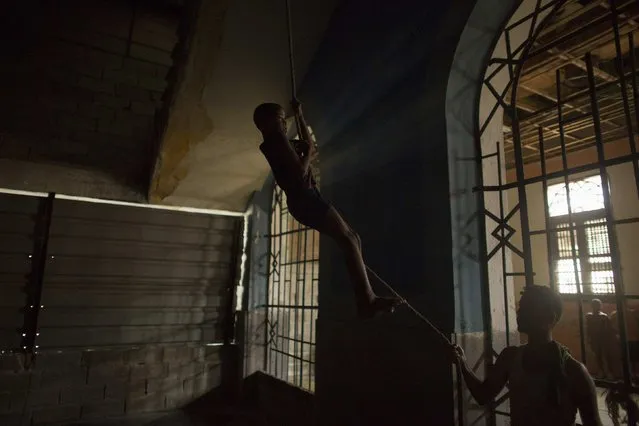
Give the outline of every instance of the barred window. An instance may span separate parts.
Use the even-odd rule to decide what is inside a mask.
[[[596,175],[581,180],[570,182],[568,194],[564,183],[548,186],[548,209],[551,220],[550,226],[558,230],[549,233],[549,238],[553,238],[553,259],[555,279],[560,293],[575,294],[579,292],[594,294],[607,294],[614,293],[614,279],[608,231],[606,223],[603,196],[603,189],[600,176]],[[572,214],[572,228],[570,225],[568,205],[569,200]]]
[[[564,183],[555,184],[548,187],[548,202],[549,216],[554,217],[568,215],[568,200],[570,200],[570,205],[572,213],[578,213],[605,209],[604,208],[603,186],[599,175],[595,175],[590,177],[569,182],[569,194],[567,194],[566,187]]]
[[[318,308],[319,256],[319,233],[297,222],[288,211],[286,195],[280,188],[276,186],[273,196],[270,239],[271,261],[269,278],[267,368],[268,373],[312,392],[315,387],[315,356],[316,324]],[[313,167],[317,181],[317,164],[315,159]]]

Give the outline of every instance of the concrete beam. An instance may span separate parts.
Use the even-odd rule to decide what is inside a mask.
[[[149,193],[150,202],[159,203],[173,192],[181,180],[186,176],[187,169],[180,165],[193,145],[204,140],[213,129],[213,124],[202,101],[203,92],[212,75],[218,54],[223,32],[225,16],[230,0],[201,1],[196,14],[196,21],[192,30],[193,34],[186,64],[181,72],[181,78],[176,83],[173,103],[169,106],[168,117],[160,145],[160,150],[154,170]]]

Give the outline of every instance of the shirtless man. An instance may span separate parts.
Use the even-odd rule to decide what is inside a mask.
[[[597,366],[603,377],[611,377],[611,366],[610,337],[613,330],[611,324],[610,319],[607,314],[601,311],[602,303],[600,299],[593,299],[591,302],[592,313],[586,314],[586,327],[589,345],[595,355]]]
[[[478,403],[483,405],[492,401],[506,385],[509,389],[511,422],[512,426],[571,426],[575,424],[576,414],[579,410],[582,426],[601,426],[594,383],[583,364],[571,357],[566,348],[554,341],[552,337],[552,330],[561,317],[562,311],[562,302],[559,296],[548,287],[538,286],[529,286],[523,293],[517,315],[518,330],[528,335],[528,344],[521,346],[513,346],[505,348],[498,357],[494,366],[488,373],[486,380],[480,380],[468,366],[463,352],[459,346],[453,344],[451,351],[454,362],[460,369],[470,392]]]

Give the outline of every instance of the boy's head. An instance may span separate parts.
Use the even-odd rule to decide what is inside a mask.
[[[557,323],[561,317],[563,309],[562,301],[558,294],[549,288],[544,286],[533,285],[525,288],[520,299],[519,308],[517,315],[518,330],[523,333],[530,334],[550,331]]]
[[[273,103],[263,103],[254,110],[253,119],[256,126],[263,134],[267,134],[275,132],[283,132],[285,135],[287,131],[286,116],[285,110],[279,104]]]
[[[597,299],[592,299],[591,304],[591,306],[593,313],[599,313],[601,312],[602,304],[601,300]]]

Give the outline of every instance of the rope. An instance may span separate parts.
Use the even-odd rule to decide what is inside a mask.
[[[291,88],[292,98],[297,100],[296,81],[296,75],[294,59],[294,53],[293,36],[291,14],[290,0],[285,0],[286,6],[287,29],[288,37],[289,63],[290,72]],[[295,121],[298,135],[301,137],[301,127],[296,114]]]
[[[450,345],[451,343],[450,339],[442,332],[429,320],[420,312],[415,308],[389,284],[377,275],[377,273],[371,269],[367,264],[366,268],[371,275],[379,282],[383,284],[386,288],[394,294],[394,296],[402,300],[405,305],[420,319],[425,323],[435,332],[439,335],[446,344]]]
[[[289,61],[292,96],[297,101],[295,64],[293,50],[294,52],[292,25],[290,0],[285,0],[286,6],[287,27],[288,37]],[[392,286],[391,286],[378,276],[370,267],[366,266],[368,272],[372,275],[398,298],[402,300],[405,305],[419,318],[441,337],[443,341],[450,345],[451,343],[448,337],[443,333],[431,322],[422,314],[411,305],[407,300],[394,290]],[[301,127],[296,115],[295,119],[298,135],[301,135]]]
[[[292,94],[293,98],[296,98],[296,77],[294,60],[293,51],[293,36],[292,32],[291,11],[290,4],[289,0],[285,0],[286,4],[287,28],[288,33],[289,57],[290,74]]]

